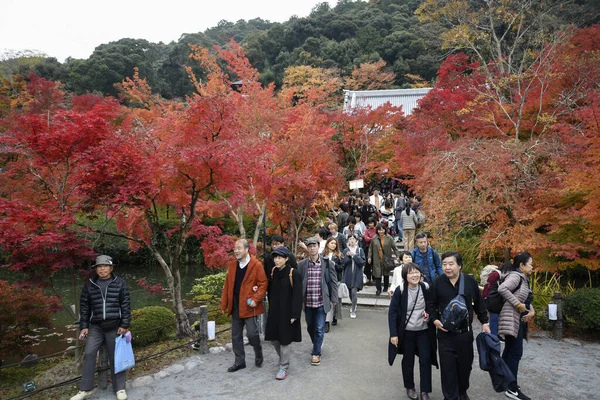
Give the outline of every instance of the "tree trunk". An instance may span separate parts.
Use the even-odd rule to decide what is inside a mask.
[[[253,240],[254,249],[255,248],[257,248],[257,245],[260,234],[261,228],[264,220],[264,216],[266,211],[266,201],[262,201],[264,202],[260,208],[260,212],[255,229]]]
[[[167,283],[171,293],[173,308],[176,314],[177,326],[177,333],[178,337],[192,336],[193,332],[190,326],[189,320],[183,306],[181,291],[181,280],[179,267],[176,261],[173,262],[171,266],[169,266],[158,250],[149,244],[149,248],[161,266],[167,278]]]
[[[504,262],[507,263],[511,261],[511,248],[505,248]]]

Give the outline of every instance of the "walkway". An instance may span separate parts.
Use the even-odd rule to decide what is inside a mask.
[[[310,339],[303,328],[303,342],[292,345],[292,356],[290,374],[285,381],[274,380],[277,369],[277,355],[269,343],[264,344],[265,360],[262,368],[255,367],[251,348],[246,346],[248,368],[234,373],[225,372],[233,361],[233,354],[229,352],[194,356],[150,377],[143,377],[128,383],[129,399],[158,399],[163,400],[196,399],[372,399],[406,399],[401,376],[400,357],[391,368],[387,363],[387,313],[384,309],[360,307],[357,312],[358,318],[353,320],[348,318],[348,309],[344,308],[344,319],[326,335],[321,366],[315,367],[310,365]],[[521,385],[525,393],[537,400],[600,399],[597,371],[600,365],[600,345],[582,346],[540,337],[531,340],[525,344],[525,352],[520,369]],[[488,374],[479,369],[476,358],[471,379],[470,397],[474,400],[506,399],[504,394],[494,394]],[[433,369],[433,400],[442,400],[439,371]],[[115,399],[110,390],[97,394],[94,399]],[[478,321],[474,326],[479,329]]]

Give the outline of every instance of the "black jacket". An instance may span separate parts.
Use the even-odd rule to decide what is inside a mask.
[[[126,282],[122,279],[114,275],[111,275],[111,280],[106,290],[106,293],[102,293],[96,282],[98,278],[90,279],[85,285],[82,290],[80,298],[80,329],[84,329],[89,328],[90,323],[97,324],[107,320],[120,320],[119,327],[125,328],[129,328],[131,319],[130,296]]]
[[[390,334],[390,338],[396,336],[398,337],[398,345],[397,347],[389,343],[388,362],[392,365],[396,354],[402,354],[402,345],[405,329],[407,316],[410,312],[408,309],[408,284],[405,280],[401,291],[400,285],[396,288],[391,300],[388,312],[388,321]],[[431,318],[430,319],[428,325],[429,344],[431,348],[431,365],[439,367],[437,359],[437,352],[436,329]],[[426,311],[429,315],[431,310],[427,309],[430,304],[430,298],[431,294],[424,284],[420,283],[421,288],[426,304]],[[418,356],[418,349],[416,353]]]
[[[431,311],[430,316],[432,323],[437,319],[441,321],[441,315],[448,304],[452,299],[458,295],[459,280],[457,280],[456,285],[452,284],[446,275],[441,275],[434,279],[431,285],[430,290],[431,295],[428,301],[427,309]],[[474,314],[477,314],[479,321],[483,324],[488,323],[488,316],[486,308],[477,283],[473,277],[464,273],[464,294],[468,312],[468,322],[457,328],[464,329],[469,328],[472,323]]]
[[[269,305],[268,316],[266,325],[265,336],[265,341],[278,341],[283,345],[288,345],[292,342],[302,342],[300,321],[303,300],[302,293],[302,279],[300,271],[294,267],[292,274],[293,287],[290,281],[290,267],[289,263],[281,270],[276,269],[268,276],[269,282],[268,289]],[[290,322],[293,317],[295,320],[293,324]]]

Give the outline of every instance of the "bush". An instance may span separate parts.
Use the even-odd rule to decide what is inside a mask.
[[[137,347],[140,347],[164,340],[174,335],[176,331],[176,323],[175,314],[169,309],[165,307],[155,306],[149,306],[132,311],[132,321],[130,327],[133,337],[132,344]]]
[[[198,295],[211,295],[215,297],[220,299],[224,285],[226,277],[226,272],[222,272],[220,273],[207,275],[202,278],[196,280],[197,283],[193,286],[191,290],[191,294]]]
[[[576,291],[566,297],[564,301],[564,315],[568,322],[575,330],[582,331],[591,331],[600,332],[600,288],[585,288]]]

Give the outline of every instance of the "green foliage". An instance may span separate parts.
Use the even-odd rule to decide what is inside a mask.
[[[149,306],[132,311],[132,321],[130,327],[133,337],[132,344],[137,347],[141,347],[164,340],[174,335],[176,331],[175,315],[172,311],[165,307],[155,306]]]
[[[220,299],[225,281],[226,277],[226,272],[222,272],[220,273],[207,275],[202,278],[196,280],[197,284],[192,287],[191,294],[203,296],[208,295],[216,297]],[[201,298],[195,298],[195,300],[202,301],[201,299],[207,300],[206,296]]]
[[[584,288],[575,291],[569,295],[565,297],[563,310],[565,318],[570,325],[574,327],[576,331],[583,332],[593,331],[600,334],[600,288]]]
[[[456,251],[463,257],[463,263],[462,272],[478,276],[482,262],[478,257],[480,250],[480,243],[479,234],[478,234],[472,230],[464,230],[455,235],[446,235],[443,237],[439,237],[436,236],[431,239],[435,241],[434,247],[438,252],[441,257],[442,252],[451,251]],[[432,233],[427,233],[430,238]],[[426,226],[424,231],[427,232]]]
[[[563,277],[557,274],[551,274],[547,272],[535,272],[530,278],[530,286],[533,292],[533,307],[536,312],[536,316],[534,320],[535,325],[544,330],[552,330],[552,321],[548,320],[548,304],[553,302],[552,298],[556,292],[561,292],[563,296],[567,296],[575,291],[574,284],[568,280],[565,284]]]

